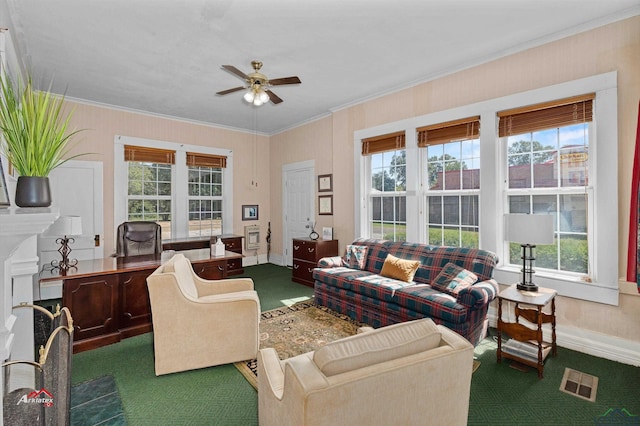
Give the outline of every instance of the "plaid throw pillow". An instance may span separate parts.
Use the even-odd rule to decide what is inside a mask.
[[[438,290],[454,294],[458,294],[459,291],[474,284],[478,279],[476,275],[469,271],[453,263],[447,263],[431,284],[432,287]]]
[[[365,267],[368,248],[367,246],[351,245],[347,245],[346,252],[343,261],[344,265],[349,268],[359,270],[364,270]]]

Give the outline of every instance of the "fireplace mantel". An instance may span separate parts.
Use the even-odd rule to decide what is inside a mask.
[[[30,336],[28,328],[16,326],[16,317],[12,311],[12,306],[19,303],[33,303],[33,289],[31,275],[38,271],[37,235],[42,233],[59,217],[59,210],[55,208],[20,208],[13,207],[6,209],[0,209],[0,288],[2,297],[0,307],[0,351],[1,363],[13,355],[22,357],[26,353],[33,353],[33,328],[31,323]],[[4,394],[5,379],[3,369],[0,369],[0,394]],[[0,424],[2,424],[2,407],[0,403]]]

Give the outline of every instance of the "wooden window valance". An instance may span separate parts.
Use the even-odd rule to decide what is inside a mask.
[[[186,157],[186,163],[188,166],[192,166],[196,167],[199,166],[203,167],[222,168],[226,167],[227,160],[226,156],[206,154],[190,152],[187,152]]]
[[[499,122],[499,136],[501,137],[554,128],[574,124],[593,121],[593,101],[595,93],[583,95],[514,109],[498,112]]]
[[[362,155],[366,155],[399,149],[403,149],[405,146],[405,131],[368,138],[362,140]]]
[[[175,164],[175,151],[171,150],[125,145],[124,148],[124,157],[125,161],[130,161],[147,162],[167,164]]]
[[[480,116],[476,116],[422,127],[417,129],[417,143],[419,147],[425,147],[431,145],[446,143],[453,141],[471,139],[475,139],[479,137],[480,123]]]

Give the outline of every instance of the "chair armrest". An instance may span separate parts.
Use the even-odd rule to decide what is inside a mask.
[[[250,290],[252,291],[241,291],[229,293],[215,294],[200,297],[194,300],[191,300],[192,302],[200,304],[213,304],[225,302],[251,301],[256,302],[258,314],[260,311],[259,299],[256,291]]]
[[[319,260],[317,266],[321,268],[328,268],[339,267],[344,266],[342,257],[338,256],[334,256],[330,257],[324,257]]]
[[[254,281],[250,278],[237,278],[231,279],[211,280],[203,279],[193,272],[193,278],[198,292],[198,296],[201,297],[217,294],[231,293],[241,291],[254,290]]]
[[[298,382],[303,391],[304,394],[307,395],[315,390],[326,388],[329,384],[327,378],[320,370],[310,357],[304,356],[299,356],[286,360],[284,363],[284,380],[286,384],[293,379]]]
[[[498,294],[498,283],[493,279],[488,280],[477,283],[460,291],[457,296],[457,302],[471,309],[476,309],[489,304]]]
[[[265,379],[260,381],[260,384],[264,383],[275,397],[281,400],[284,388],[284,371],[280,360],[276,350],[272,348],[259,349],[257,362],[258,364],[258,377]],[[261,386],[261,391],[267,390],[265,387]]]

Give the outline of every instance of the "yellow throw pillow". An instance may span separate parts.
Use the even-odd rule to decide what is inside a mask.
[[[412,282],[414,276],[417,270],[420,265],[420,261],[413,261],[400,259],[390,254],[388,254],[384,262],[383,267],[380,273],[383,277],[391,278],[407,282]]]

